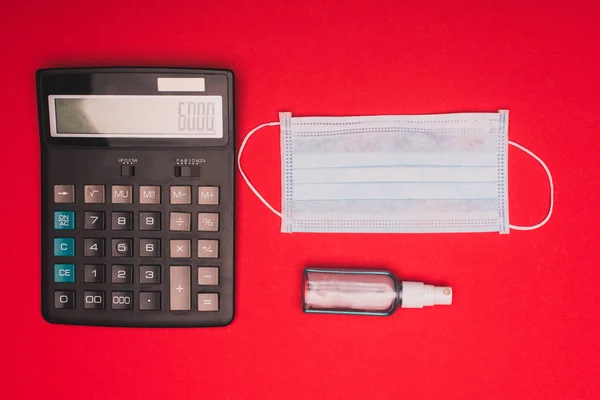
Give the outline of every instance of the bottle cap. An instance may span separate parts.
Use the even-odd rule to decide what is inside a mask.
[[[422,308],[426,306],[443,305],[450,305],[452,302],[452,287],[428,285],[421,282],[402,281],[401,298],[401,308]]]

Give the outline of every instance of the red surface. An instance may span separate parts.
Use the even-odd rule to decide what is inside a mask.
[[[599,146],[599,2],[569,2],[453,1],[286,2],[112,1],[91,2],[5,1],[0,13],[3,144],[1,148],[2,196],[2,348],[1,398],[315,399],[600,399],[600,379],[598,230],[600,182],[597,150]],[[236,72],[238,140],[256,124],[277,119],[277,111],[288,110],[297,115],[337,115],[511,110],[510,138],[536,151],[550,166],[556,182],[556,210],[549,224],[539,231],[496,234],[426,235],[332,235],[279,233],[279,222],[239,180],[238,223],[237,318],[228,328],[196,330],[87,328],[48,325],[39,312],[39,157],[34,72],[39,67],[114,65],[226,66]],[[303,315],[300,309],[300,272],[306,265],[386,267],[403,277],[453,285],[456,297],[453,306],[399,312],[388,318]],[[511,223],[530,224],[542,219],[547,209],[548,187],[543,171],[532,159],[511,148],[509,162]],[[272,128],[256,135],[247,148],[243,162],[253,182],[279,207],[278,130]]]

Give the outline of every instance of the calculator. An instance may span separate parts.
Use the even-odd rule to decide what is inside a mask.
[[[228,70],[176,68],[61,68],[39,70],[36,75],[41,147],[41,240],[42,316],[50,323],[77,325],[139,327],[212,327],[229,325],[234,315],[234,230],[235,162],[233,73]]]

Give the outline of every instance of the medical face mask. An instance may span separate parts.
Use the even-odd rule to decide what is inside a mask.
[[[508,139],[508,111],[501,110],[497,113],[464,113],[429,115],[406,115],[339,117],[292,117],[291,113],[280,113],[280,121],[263,124],[250,131],[243,141],[238,154],[238,166],[242,176],[251,189],[266,206],[281,217],[281,232],[358,232],[396,233],[459,232],[490,232],[509,233],[510,229],[525,230],[538,229],[550,219],[553,205],[553,186],[551,174],[545,163],[532,152]],[[511,225],[509,221],[508,169],[507,164],[509,144],[529,154],[544,167],[550,183],[550,208],[545,219],[537,225],[527,227]],[[254,187],[242,169],[241,156],[248,139],[262,127],[279,125],[281,148],[282,188],[282,211],[275,210]]]

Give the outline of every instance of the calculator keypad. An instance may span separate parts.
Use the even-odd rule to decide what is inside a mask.
[[[81,197],[77,196],[78,185],[54,185],[54,204],[74,205],[71,210],[59,208],[53,211],[53,227],[56,234],[53,240],[53,253],[55,260],[53,267],[54,283],[62,285],[54,290],[54,308],[58,310],[82,309],[93,313],[112,311],[122,313],[141,311],[147,312],[195,312],[203,314],[220,311],[219,287],[221,283],[219,263],[220,242],[219,237],[221,218],[219,211],[219,188],[215,186],[165,185],[81,185]],[[79,282],[87,286],[80,292],[68,288]],[[81,255],[88,261],[80,265],[69,260]],[[169,198],[166,205],[162,200],[163,194]],[[212,261],[210,265],[204,265],[203,260]],[[81,202],[81,209],[75,206]]]

